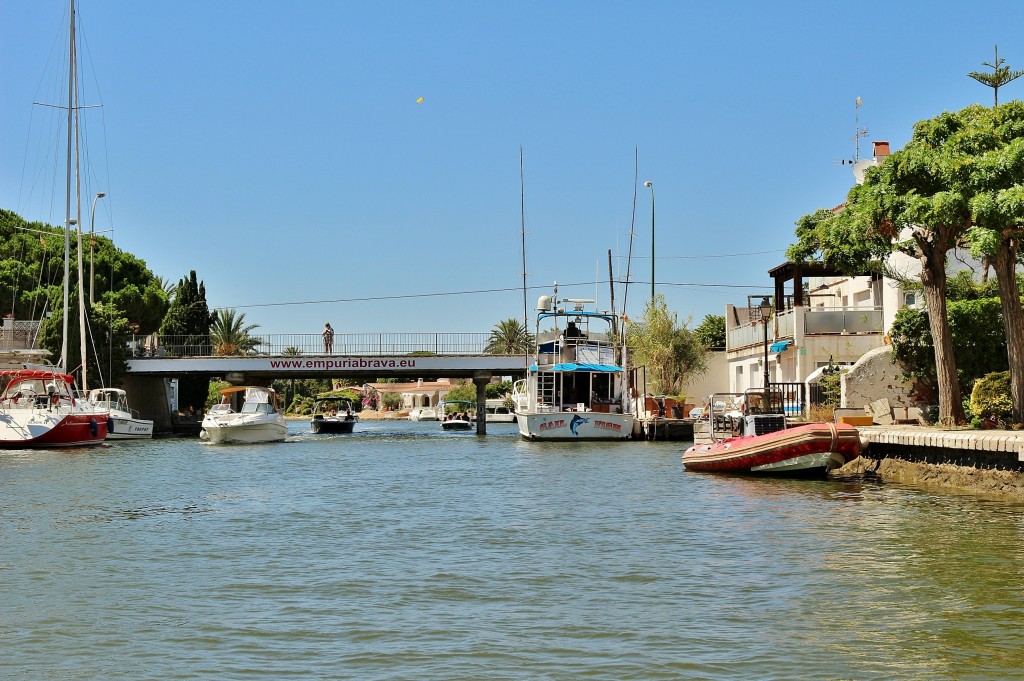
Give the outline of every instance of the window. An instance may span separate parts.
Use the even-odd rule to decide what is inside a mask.
[[[904,305],[908,307],[912,307],[916,305],[916,292],[904,292]]]

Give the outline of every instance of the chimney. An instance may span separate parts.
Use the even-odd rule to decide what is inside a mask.
[[[875,162],[879,162],[890,154],[890,146],[888,141],[873,141],[874,153]]]

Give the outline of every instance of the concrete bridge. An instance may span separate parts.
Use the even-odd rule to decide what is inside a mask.
[[[413,379],[425,377],[471,378],[477,387],[477,433],[485,434],[485,387],[493,376],[524,375],[528,359],[523,355],[497,355],[483,353],[490,334],[478,333],[390,333],[386,334],[336,334],[330,354],[325,351],[323,340],[319,334],[286,334],[255,336],[254,350],[241,354],[220,354],[229,349],[187,338],[147,336],[135,338],[129,345],[131,351],[125,383],[135,407],[146,418],[153,418],[157,431],[170,431],[173,419],[166,397],[166,379],[193,376],[219,377],[232,384],[267,384],[279,378],[352,378],[366,382],[381,378],[400,378]]]

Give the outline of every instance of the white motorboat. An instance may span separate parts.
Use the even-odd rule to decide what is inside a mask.
[[[461,400],[450,400],[439,403],[438,407],[441,415],[441,426],[444,431],[468,431],[474,429],[476,421],[476,417],[471,411],[475,404],[473,402]],[[449,406],[454,407],[449,412],[448,408]]]
[[[486,423],[512,423],[516,421],[514,410],[507,405],[505,399],[488,399],[486,402]]]
[[[625,348],[618,335],[618,317],[612,312],[601,312],[585,309],[594,301],[587,299],[557,299],[557,284],[553,296],[541,296],[537,305],[536,339],[537,343],[533,365],[528,368],[527,378],[516,382],[512,388],[519,431],[522,437],[531,440],[618,440],[631,438],[634,420],[627,397],[627,376],[624,370]],[[550,323],[552,327],[541,331],[541,324]],[[563,305],[567,303],[572,307],[567,312]]]
[[[108,429],[106,440],[149,439],[153,437],[154,424],[152,420],[139,418],[138,413],[129,408],[125,391],[117,388],[98,388],[89,391],[88,400],[97,409],[109,411]]]
[[[214,444],[275,442],[284,440],[287,433],[287,425],[278,403],[276,392],[271,388],[255,386],[240,386],[221,389],[222,402],[212,407],[203,419],[200,438]],[[239,410],[235,410],[231,402],[237,399],[240,393],[244,393],[244,400]]]
[[[439,420],[437,409],[430,407],[416,407],[411,410],[408,417],[412,421],[435,421]]]

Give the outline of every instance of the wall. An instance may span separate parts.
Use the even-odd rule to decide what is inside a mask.
[[[859,408],[881,399],[888,399],[892,408],[901,407],[920,406],[912,394],[912,384],[902,379],[902,371],[900,367],[892,363],[892,346],[885,346],[867,352],[854,364],[848,372],[842,375],[842,394],[841,403],[844,408]]]

